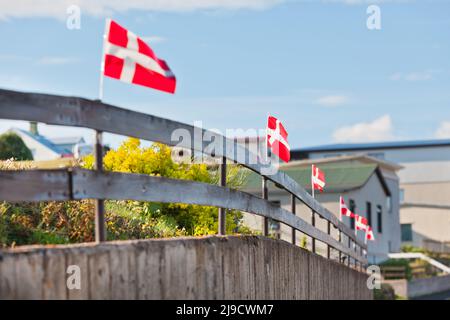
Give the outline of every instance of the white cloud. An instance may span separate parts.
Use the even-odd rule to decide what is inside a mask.
[[[320,98],[315,101],[317,104],[328,107],[336,107],[344,105],[348,103],[349,103],[350,99],[346,96],[340,95],[331,95],[329,96],[325,96]]]
[[[347,127],[343,127],[339,129],[334,132],[333,137],[336,142],[372,142],[390,140],[394,139],[393,130],[392,120],[390,115],[385,115],[371,122],[364,123],[360,123]]]
[[[160,36],[143,36],[142,39],[143,40],[148,43],[153,44],[164,42],[168,39],[165,38]]]
[[[432,70],[428,70],[426,71],[416,72],[404,73],[398,72],[391,75],[390,79],[393,81],[407,81],[411,82],[426,81],[432,80],[434,76],[439,71]]]
[[[37,62],[38,65],[64,65],[76,62],[77,60],[78,59],[68,57],[48,56],[47,56],[39,59]]]
[[[30,17],[50,17],[60,19],[66,19],[67,15],[66,11],[69,6],[76,5],[80,7],[82,16],[84,14],[94,16],[105,16],[110,15],[115,12],[124,12],[130,10],[163,11],[167,12],[180,11],[208,10],[223,9],[229,10],[246,9],[259,10],[269,8],[285,1],[286,0],[126,0],[60,0],[56,1],[42,0],[18,0],[14,1],[6,0],[0,0],[0,19]]]
[[[322,2],[331,3],[341,3],[349,5],[360,5],[367,4],[365,5],[373,4],[392,3],[407,3],[413,1],[411,0],[322,0]]]
[[[442,122],[442,123],[438,129],[437,129],[435,134],[436,138],[441,139],[450,139],[450,121],[445,121],[447,122]]]

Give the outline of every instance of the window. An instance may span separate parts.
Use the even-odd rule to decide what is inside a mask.
[[[367,202],[366,204],[367,206],[367,210],[366,208],[367,214],[367,218],[369,226],[372,226],[372,206],[371,202]]]
[[[393,206],[392,197],[390,196],[389,195],[386,199],[386,204],[388,213],[392,213],[393,211]]]
[[[409,242],[413,241],[412,224],[401,224],[401,238],[402,242]]]
[[[400,203],[402,203],[402,205],[405,201],[405,191],[404,189],[400,189]]]
[[[351,199],[349,202],[349,208],[351,212],[355,213],[356,211],[356,206],[355,201]],[[355,221],[354,219],[350,219],[350,227],[353,231],[355,228]]]
[[[378,233],[382,233],[383,232],[382,217],[382,206],[378,205],[377,208],[377,225]]]

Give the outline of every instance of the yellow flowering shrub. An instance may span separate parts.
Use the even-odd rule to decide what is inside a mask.
[[[111,171],[144,174],[179,179],[190,180],[213,184],[218,184],[219,175],[216,168],[209,167],[205,164],[192,164],[175,162],[171,155],[171,148],[163,144],[154,143],[148,147],[141,146],[140,140],[135,138],[129,138],[116,150],[110,150],[103,159],[104,170]],[[131,213],[154,220],[155,225],[162,224],[168,229],[174,228],[175,232],[196,236],[216,234],[218,229],[218,209],[214,207],[207,207],[194,205],[154,203],[131,201],[123,201],[120,210],[127,210]],[[237,211],[227,211],[227,232],[250,232],[242,224],[242,213]],[[237,188],[242,185],[246,175],[236,166],[228,166],[227,185]],[[94,159],[90,156],[85,159],[85,167],[92,168]]]

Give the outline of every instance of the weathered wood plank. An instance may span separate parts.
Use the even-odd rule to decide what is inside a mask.
[[[69,173],[65,170],[26,170],[24,171],[0,171],[0,200],[13,202],[24,201],[70,200],[69,179]]]
[[[262,165],[250,163],[247,159],[253,159],[257,157],[244,147],[216,133],[178,122],[105,104],[100,102],[77,97],[68,97],[44,94],[26,93],[0,89],[0,119],[6,119],[36,121],[56,125],[83,127],[162,143],[172,146],[178,145],[218,157],[224,157],[241,164],[261,175],[266,168]],[[322,206],[291,178],[283,172],[277,172],[276,174],[264,175],[270,180],[296,196],[302,202],[317,213],[321,217],[329,221],[357,242],[359,246],[366,248],[365,244],[354,236],[353,232],[333,214]],[[185,141],[176,137],[173,133],[182,131],[191,135],[191,141]],[[210,141],[221,141],[223,148],[208,148]],[[196,137],[208,137],[209,141],[205,141]]]

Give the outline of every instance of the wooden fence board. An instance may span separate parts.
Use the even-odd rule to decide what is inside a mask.
[[[264,167],[260,165],[248,163],[245,159],[257,157],[246,148],[216,133],[178,122],[105,104],[98,101],[75,97],[68,97],[44,94],[26,93],[0,89],[0,119],[6,119],[36,121],[54,125],[82,127],[163,143],[172,146],[178,145],[191,148],[209,155],[214,155],[218,157],[224,156],[233,161],[239,163],[256,172],[262,174]],[[356,242],[360,247],[367,249],[366,245],[354,235],[351,229],[340,221],[336,216],[322,206],[291,178],[283,172],[277,172],[275,175],[263,175],[294,195],[307,206],[313,210],[322,218],[330,222],[341,230]],[[211,141],[222,141],[223,149],[215,150],[208,147],[210,141],[199,142],[193,138],[200,135],[209,137]],[[177,130],[183,130],[189,133],[192,139],[191,141],[174,141],[173,134]]]

